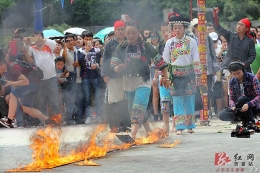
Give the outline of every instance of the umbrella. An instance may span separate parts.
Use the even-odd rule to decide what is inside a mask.
[[[43,30],[44,38],[60,37],[64,37],[64,33],[63,35],[62,33],[58,31],[53,29],[48,29],[50,30]]]
[[[114,31],[114,27],[109,27],[105,28],[101,30],[97,33],[96,33],[94,37],[96,37],[100,38],[103,42],[104,44],[104,37],[112,31]]]
[[[83,31],[86,31],[86,29],[80,28],[74,27],[76,28],[70,28],[66,30],[63,32],[64,34],[69,33],[76,34],[77,35],[81,35]]]

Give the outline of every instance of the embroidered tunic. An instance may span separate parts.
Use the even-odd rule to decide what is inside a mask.
[[[184,35],[185,36],[181,39],[176,38],[178,37],[174,37],[170,39],[166,42],[165,48],[163,53],[163,57],[164,59],[169,65],[168,64],[170,74],[170,78],[172,82],[172,84],[170,88],[171,92],[171,95],[179,96],[184,95],[190,95],[195,93],[195,85],[196,87],[195,78],[195,74],[201,74],[201,66],[199,57],[198,48],[196,41],[192,38],[188,36]]]

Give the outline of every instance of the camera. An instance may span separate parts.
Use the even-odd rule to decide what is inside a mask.
[[[3,78],[2,78],[0,80],[0,84],[4,86],[5,84],[6,86],[7,80]]]
[[[24,33],[25,31],[25,29],[24,28],[20,28],[16,31],[19,33]]]

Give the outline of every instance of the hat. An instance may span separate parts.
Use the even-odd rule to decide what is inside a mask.
[[[114,25],[114,29],[117,29],[119,27],[126,26],[125,22],[121,20],[116,20],[118,21],[115,21]]]
[[[194,18],[190,23],[190,27],[192,28],[196,25],[198,25],[198,18]]]
[[[212,32],[208,35],[212,38],[213,41],[217,41],[218,39],[218,34],[216,32]]]
[[[178,14],[174,13],[173,15],[168,16],[169,22],[170,25],[177,24],[182,24],[186,26],[189,26],[190,24],[190,20],[187,18],[183,17]]]
[[[177,17],[175,16],[180,16],[178,13],[172,12],[168,14],[168,21],[170,21],[170,18]]]

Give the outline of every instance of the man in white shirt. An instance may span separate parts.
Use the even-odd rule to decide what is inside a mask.
[[[41,111],[44,115],[48,115],[47,111],[47,104],[51,109],[52,115],[49,115],[50,116],[59,114],[60,112],[58,97],[57,79],[56,77],[55,64],[53,60],[53,52],[56,46],[56,42],[52,40],[48,39],[44,39],[43,32],[41,31],[35,31],[33,35],[34,40],[27,38],[27,45],[29,45],[33,40],[35,44],[29,47],[29,54],[26,55],[26,58],[29,63],[33,63],[42,70],[44,75],[43,79],[40,80],[39,85],[39,89],[37,93],[35,107]]]

